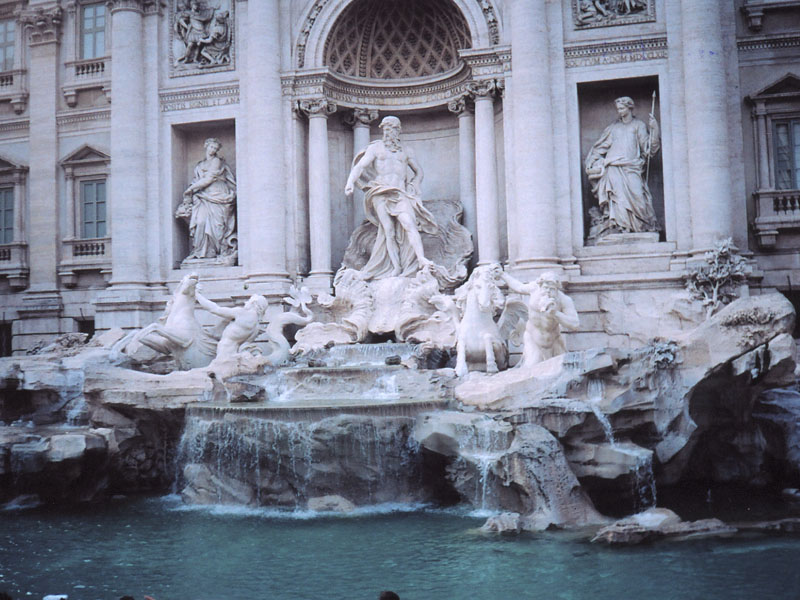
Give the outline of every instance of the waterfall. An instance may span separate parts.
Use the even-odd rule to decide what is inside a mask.
[[[638,456],[636,465],[633,474],[633,496],[635,512],[640,512],[648,508],[656,506],[657,502],[656,489],[656,484],[653,469],[653,453],[648,455],[642,454]]]
[[[240,410],[209,416],[207,411],[190,408],[178,450],[177,488],[188,502],[205,503],[267,505],[303,509],[310,498],[333,495],[339,495],[356,504],[373,504],[398,501],[417,501],[421,495],[421,463],[418,446],[410,438],[412,417],[396,416],[381,417],[356,415],[341,415],[306,421],[268,419]]]
[[[511,440],[510,428],[501,427],[493,421],[489,421],[456,426],[456,432],[459,449],[459,457],[456,462],[459,467],[468,471],[474,470],[474,490],[472,494],[472,504],[481,510],[493,510],[499,507],[500,500],[496,495],[497,472],[503,470],[498,468],[500,462],[505,456]]]
[[[598,405],[604,398],[604,382],[600,379],[589,378],[587,384],[587,396],[588,394],[587,404],[598,420],[603,428],[605,439],[611,446],[616,447],[616,441],[614,437],[612,425],[606,415],[600,409]]]

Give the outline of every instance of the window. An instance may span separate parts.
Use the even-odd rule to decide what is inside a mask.
[[[15,33],[16,25],[15,21],[10,19],[0,20],[0,70],[5,71],[11,71],[14,67]]]
[[[105,180],[93,180],[91,181],[82,181],[80,185],[82,212],[82,239],[106,237],[106,184]]]
[[[105,56],[105,3],[95,3],[81,6],[82,19],[81,24],[81,59],[90,59],[99,58]]]
[[[5,357],[12,355],[12,325],[9,323],[0,323],[0,356]]]
[[[7,244],[14,242],[14,191],[13,187],[8,187],[4,188],[0,188],[0,243]]]
[[[792,189],[800,189],[800,119],[780,121],[774,121],[775,135],[775,174],[776,188],[781,190]]]

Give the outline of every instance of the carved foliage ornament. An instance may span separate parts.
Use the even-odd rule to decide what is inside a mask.
[[[30,39],[32,44],[38,44],[54,42],[58,41],[62,22],[62,10],[59,6],[47,9],[40,8],[33,10],[22,11],[19,18],[20,23],[27,27],[30,34]]]
[[[576,29],[582,29],[638,23],[655,21],[655,0],[572,0],[573,21]]]
[[[336,104],[331,102],[324,98],[319,98],[315,99],[300,100],[297,105],[299,110],[309,117],[322,116],[328,117],[327,116],[334,113],[338,108]]]

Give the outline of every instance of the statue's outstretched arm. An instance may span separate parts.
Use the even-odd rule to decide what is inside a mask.
[[[556,314],[559,323],[563,329],[570,331],[577,329],[579,325],[579,317],[573,301],[563,293],[559,293],[561,308]]]
[[[229,308],[220,306],[201,295],[199,292],[196,292],[196,300],[201,307],[216,316],[226,319],[235,319],[236,315],[236,308]]]
[[[502,270],[501,276],[508,286],[511,291],[522,294],[529,294],[530,292],[526,285],[512,276],[506,272]]]

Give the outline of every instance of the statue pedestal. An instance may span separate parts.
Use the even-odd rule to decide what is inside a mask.
[[[630,244],[645,243],[655,243],[659,242],[659,232],[639,232],[637,233],[614,233],[608,234],[597,240],[596,246],[604,246]]]
[[[213,258],[187,258],[182,261],[180,265],[180,269],[193,269],[205,267],[231,266],[235,266],[237,261],[237,255],[235,254],[225,256],[221,256]]]

